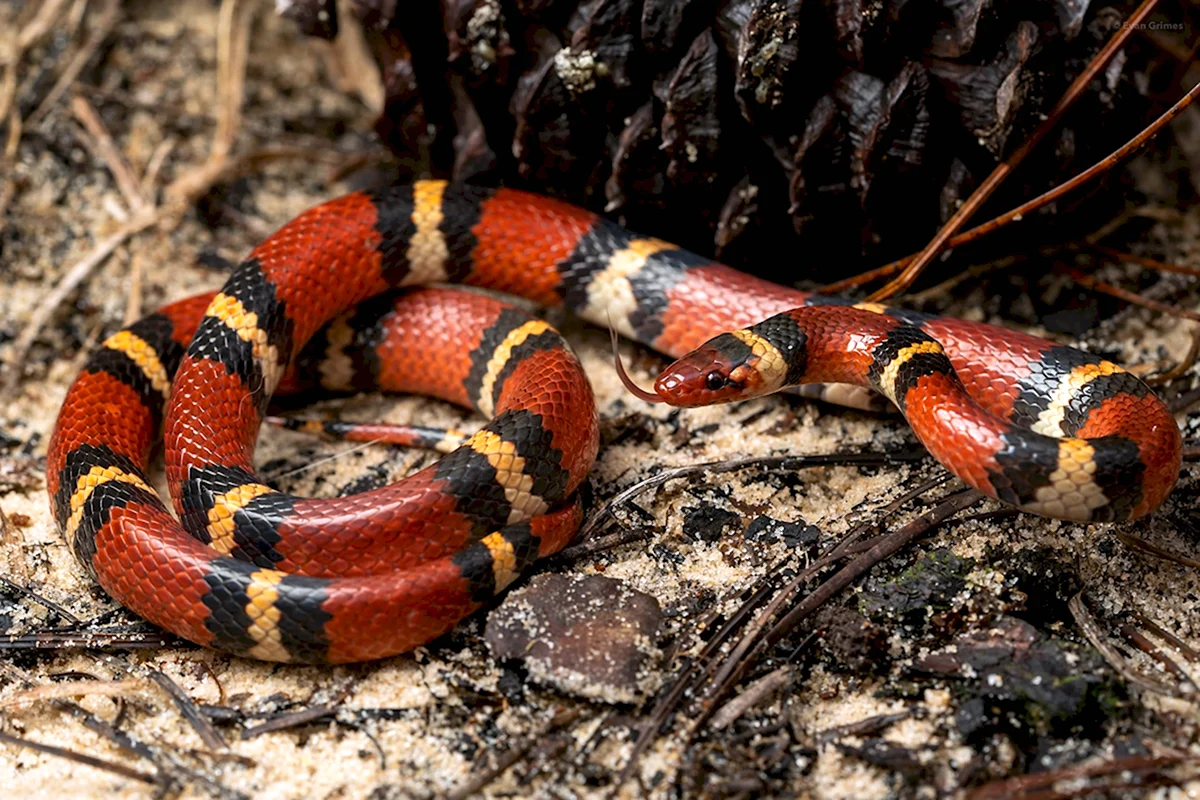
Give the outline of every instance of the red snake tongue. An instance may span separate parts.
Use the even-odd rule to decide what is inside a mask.
[[[664,403],[665,401],[655,393],[642,388],[636,384],[626,371],[619,351],[618,340],[618,335],[611,322],[609,327],[611,338],[616,371],[621,381],[628,391],[643,401],[650,403]]]

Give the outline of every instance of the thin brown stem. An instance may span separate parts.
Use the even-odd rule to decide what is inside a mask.
[[[1157,119],[1123,145],[1103,159],[1080,173],[1033,199],[980,225],[954,236],[947,242],[946,247],[952,248],[964,245],[1022,219],[1109,170],[1144,146],[1149,140],[1187,108],[1200,94],[1200,84],[1197,84]],[[913,254],[857,275],[824,286],[818,291],[823,294],[837,294],[896,273],[910,265],[920,254]],[[1158,269],[1186,274],[1199,274],[1200,270],[1194,271],[1188,268],[1168,265],[1128,254],[1121,254],[1121,258]],[[1111,231],[1103,229],[1101,234],[1106,235]],[[1115,255],[1118,251],[1108,251]]]
[[[928,244],[896,279],[868,297],[869,301],[882,301],[907,289],[916,279],[948,246],[953,236],[983,205],[1029,154],[1058,124],[1065,113],[1085,92],[1090,83],[1117,53],[1126,40],[1157,5],[1157,0],[1144,0],[1127,21],[1115,31],[1112,37],[1081,73],[1074,80],[1046,118],[1030,136],[983,181]]]
[[[1200,268],[1188,267],[1164,262],[1138,255],[1121,251],[1101,245],[1089,242],[1088,247],[1116,261],[1134,263],[1154,270],[1186,275],[1200,278]],[[1192,94],[1200,90],[1199,84],[1188,94]]]
[[[1190,371],[1200,356],[1200,327],[1192,326],[1190,333],[1191,340],[1188,351],[1182,359],[1167,371],[1146,378],[1145,382],[1149,385],[1157,387],[1166,385],[1178,379]]]
[[[1124,544],[1132,549],[1135,549],[1161,559],[1175,563],[1179,565],[1193,569],[1200,569],[1200,560],[1164,549],[1143,539],[1121,532],[1115,532],[1114,535]]]
[[[1069,268],[1065,271],[1075,281],[1086,288],[1101,292],[1139,306],[1162,313],[1200,323],[1200,314],[1146,298],[1134,292],[1113,285],[1089,276],[1074,268]]]
[[[42,300],[32,314],[24,329],[12,347],[9,363],[9,374],[0,393],[0,398],[11,397],[19,383],[29,351],[41,330],[64,300],[128,238],[158,221],[157,214],[147,213],[136,218],[120,230],[100,242],[82,259],[69,269],[63,277]]]
[[[886,464],[908,462],[924,459],[925,451],[907,450],[893,453],[839,453],[803,456],[799,455],[749,457],[741,459],[723,460],[669,468],[636,483],[617,494],[587,521],[576,536],[576,541],[582,542],[587,541],[607,518],[626,502],[638,494],[672,480],[699,474],[710,475],[721,474],[756,467],[783,471],[822,466],[881,466]]]
[[[95,27],[77,53],[73,56],[41,103],[29,117],[27,124],[31,129],[39,124],[50,112],[62,96],[66,93],[95,54],[107,39],[117,20],[121,7],[120,0],[107,0],[98,13]]]
[[[896,531],[877,537],[877,543],[847,564],[808,595],[772,627],[744,657],[720,672],[721,679],[714,681],[705,697],[704,706],[695,723],[697,728],[705,723],[716,709],[716,702],[738,683],[749,667],[756,663],[767,647],[779,641],[838,592],[879,563],[919,537],[927,533],[950,517],[984,499],[984,494],[973,489],[963,489],[946,497],[934,508],[925,512]]]
[[[1128,682],[1146,690],[1167,696],[1177,696],[1175,688],[1160,681],[1142,674],[1111,644],[1108,637],[1083,600],[1082,591],[1070,598],[1068,608],[1084,636],[1112,668]]]
[[[877,279],[889,276],[904,268],[916,256],[907,256],[903,258],[865,272],[823,286],[817,291],[821,294],[828,295],[839,294],[858,287]]]
[[[1172,633],[1144,615],[1140,613],[1135,612],[1134,616],[1142,626],[1174,648],[1193,662],[1200,664],[1200,652],[1191,647]]]
[[[140,771],[122,764],[102,759],[83,753],[10,735],[0,731],[0,743],[15,747],[22,747],[46,754],[63,758],[76,763],[109,772],[131,780],[152,784],[160,783],[158,776]]]
[[[1194,695],[1197,691],[1197,686],[1183,669],[1172,659],[1152,642],[1146,636],[1131,625],[1126,624],[1121,626],[1120,630],[1123,636],[1140,650],[1160,664],[1178,680],[1184,693]]]
[[[1189,759],[1185,756],[1152,756],[1136,755],[1095,763],[1065,767],[1060,769],[990,782],[971,791],[968,795],[968,800],[1000,800],[1004,798],[1033,798],[1035,790],[1046,788],[1049,792],[1056,783],[1127,773],[1137,774],[1169,767]],[[1103,786],[1086,786],[1087,792],[1116,788],[1111,784]],[[1043,796],[1063,798],[1080,795],[1055,793]]]
[[[121,152],[95,109],[85,97],[78,95],[71,100],[71,109],[74,116],[85,128],[92,141],[84,141],[98,158],[105,163],[113,177],[130,213],[136,216],[150,205],[143,194],[141,186],[130,165]]]
[[[538,734],[527,737],[498,757],[496,766],[472,777],[467,783],[447,793],[447,797],[453,800],[462,800],[478,793],[490,783],[522,759],[550,734],[572,724],[582,717],[582,711],[572,709],[559,712],[544,726]]]

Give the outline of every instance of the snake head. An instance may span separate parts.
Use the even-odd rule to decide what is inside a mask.
[[[655,394],[669,405],[680,407],[695,407],[743,400],[771,393],[782,388],[761,371],[762,359],[735,333],[725,333],[714,338],[669,366],[658,376],[654,388]]]

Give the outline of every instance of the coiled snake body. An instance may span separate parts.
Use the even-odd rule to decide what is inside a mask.
[[[49,448],[47,478],[54,516],[80,560],[113,598],[152,622],[197,643],[241,655],[277,661],[338,662],[368,660],[406,651],[443,633],[514,579],[527,564],[564,546],[582,521],[577,492],[598,451],[598,423],[589,383],[568,347],[548,324],[489,297],[448,289],[423,289],[397,296],[388,290],[437,282],[470,284],[561,306],[681,361],[659,376],[657,395],[680,406],[736,399],[803,382],[856,382],[879,390],[899,406],[923,443],[956,475],[992,497],[1036,513],[1082,520],[1122,520],[1157,508],[1173,486],[1180,464],[1180,434],[1169,412],[1141,381],[1104,359],[1030,336],[983,325],[814,296],[766,283],[564,203],[531,194],[427,181],[377,192],[351,194],[306,211],[256,248],[217,294],[180,300],[105,340],[67,393]],[[396,484],[349,497],[314,501],[279,493],[254,476],[252,448],[269,399],[277,389],[297,389],[315,376],[329,389],[376,388],[429,394],[480,411],[492,420],[438,463]],[[148,483],[145,467],[161,423],[176,521]]]

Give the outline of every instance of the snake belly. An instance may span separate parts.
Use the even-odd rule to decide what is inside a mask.
[[[828,306],[828,320],[846,341],[855,339],[854,313],[838,323],[837,308],[854,303],[772,285],[563,202],[519,191],[425,181],[341,197],[304,212],[254,249],[218,293],[179,301],[111,336],[97,349],[68,391],[48,448],[47,483],[55,519],[80,561],[112,597],[141,616],[193,642],[239,655],[275,661],[334,663],[375,659],[407,651],[449,630],[537,558],[562,548],[582,521],[577,492],[598,453],[598,421],[590,387],[570,349],[548,324],[489,297],[446,289],[426,289],[395,297],[390,289],[456,282],[521,296],[545,306],[562,306],[669,356],[680,357],[722,332],[742,330],[794,308]],[[1163,404],[1139,380],[1102,358],[996,327],[869,306],[879,324],[918,330],[938,343],[973,403],[1007,427],[1121,442],[1103,452],[1123,459],[1120,500],[1092,503],[1090,519],[1121,519],[1145,514],[1162,502],[1177,478],[1180,456],[1179,430]],[[389,486],[346,497],[314,501],[277,492],[254,474],[253,453],[258,428],[273,392],[316,379],[328,387],[424,392],[476,410],[492,419],[481,431],[432,467]],[[1001,437],[991,453],[964,450],[946,465],[995,498],[1052,514],[1037,492],[1055,484],[1058,463],[1013,452]],[[824,350],[830,376],[843,363],[898,376],[921,353],[882,338],[868,353]],[[145,471],[161,424],[168,484],[178,521],[154,492]],[[1083,470],[1112,467],[1081,451],[1070,452]],[[302,352],[316,376],[289,372]],[[983,469],[988,458],[1008,472]]]

